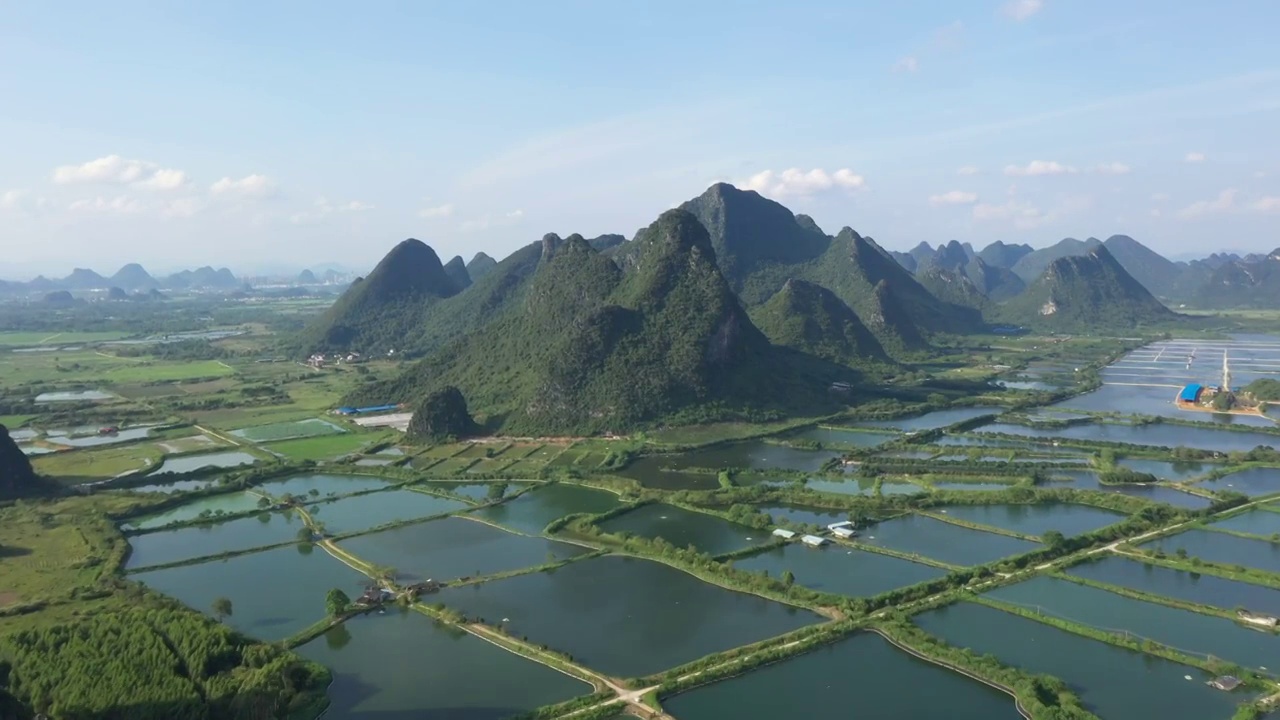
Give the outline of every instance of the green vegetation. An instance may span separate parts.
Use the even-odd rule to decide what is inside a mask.
[[[108,614],[93,614],[47,626],[0,635],[0,654],[12,664],[6,680],[0,675],[0,687],[35,711],[70,720],[111,717],[123,719],[282,717],[315,704],[329,681],[327,670],[268,645],[256,644],[190,612],[156,605],[143,608],[119,608]]]
[[[1082,256],[1069,256],[1052,261],[1041,276],[1031,283],[1025,292],[1007,302],[999,312],[1008,321],[1060,331],[1098,332],[1102,330],[1126,330],[1171,324],[1179,317],[1163,305],[1122,267],[1105,248],[1098,246]]]
[[[286,422],[248,427],[235,431],[238,435],[250,441],[259,443],[315,437],[343,433],[343,429],[326,421],[314,419],[304,421]]]
[[[887,358],[879,342],[850,308],[829,290],[802,280],[789,280],[772,299],[752,312],[752,318],[771,341],[830,361],[854,365],[870,362],[887,362]]]
[[[105,480],[132,473],[160,468],[164,453],[155,443],[133,443],[90,449],[67,450],[37,456],[32,464],[36,471],[42,475],[70,485]]]
[[[370,437],[354,434],[345,434],[341,435],[327,435],[268,443],[265,447],[292,460],[332,460],[355,452],[370,442]]]
[[[308,352],[355,351],[369,355],[404,349],[405,340],[433,305],[440,300],[457,294],[461,289],[446,272],[435,252],[417,239],[408,239],[396,246],[367,277],[357,280],[332,307],[305,329],[294,341],[295,351]]]
[[[468,411],[466,401],[457,387],[447,386],[430,394],[417,406],[407,431],[407,436],[412,440],[422,442],[447,442],[463,437],[474,435],[479,429]]]
[[[389,385],[374,385],[351,396],[350,401],[421,398],[436,389],[456,385],[488,427],[514,433],[546,434],[613,430],[662,419],[705,420],[721,416],[767,416],[787,407],[824,405],[828,380],[805,375],[815,368],[776,351],[749,320],[717,269],[705,230],[689,214],[670,210],[637,240],[638,269],[627,276],[580,237],[544,241],[543,262],[535,274],[523,312],[500,319],[426,360]]]

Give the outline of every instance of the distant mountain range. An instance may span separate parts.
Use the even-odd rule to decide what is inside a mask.
[[[76,268],[66,278],[54,279],[39,276],[28,282],[0,281],[0,294],[46,294],[58,291],[107,291],[114,289],[134,294],[146,294],[154,290],[236,290],[244,284],[227,268],[214,269],[208,266],[193,270],[186,270],[159,278],[154,277],[139,264],[131,263],[124,266],[111,276],[106,277],[90,269]]]
[[[1280,256],[1218,255],[1187,263],[1173,263],[1126,236],[1063,242],[1038,251],[1025,244],[994,243],[980,250],[956,241],[892,254],[848,226],[829,236],[811,219],[750,191],[718,183],[633,235],[546,237],[498,261],[480,252],[468,262],[457,256],[446,263],[417,239],[399,244],[367,277],[354,283],[331,309],[294,338],[297,352],[354,351],[420,358],[394,379],[361,385],[347,401],[417,403],[458,389],[463,407],[491,430],[538,433],[586,432],[717,418],[776,417],[803,403],[811,409],[832,400],[831,391],[901,369],[899,363],[931,355],[940,336],[979,332],[998,324],[1061,332],[1155,332],[1191,322],[1155,297],[1196,297],[1195,288],[1214,282],[1238,289],[1238,303],[1280,299]]]

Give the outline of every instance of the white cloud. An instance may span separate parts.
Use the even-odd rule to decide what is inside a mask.
[[[945,193],[929,196],[929,202],[933,205],[952,205],[973,204],[978,201],[978,196],[976,193],[957,190],[953,190]]]
[[[524,211],[521,209],[517,209],[510,212],[506,213],[506,218],[517,219],[524,217]]]
[[[1168,201],[1169,197],[1168,193],[1156,193],[1151,196],[1152,200],[1156,202],[1164,202]]]
[[[1000,222],[1012,222],[1017,229],[1032,229],[1044,223],[1049,219],[1050,215],[1028,203],[1015,200],[1010,200],[1002,204],[978,204],[973,207],[972,216],[975,221]]]
[[[156,190],[172,190],[184,186],[188,180],[185,172],[176,169],[162,168],[154,162],[125,158],[115,153],[77,165],[58,166],[53,172],[53,182],[60,185],[79,184],[108,184],[129,185]]]
[[[24,197],[28,194],[26,190],[20,189],[15,189],[6,191],[0,195],[0,210],[14,210],[18,209]]]
[[[956,174],[962,176],[970,176],[977,175],[980,171],[978,167],[974,166],[963,166],[957,169]]]
[[[1280,212],[1280,196],[1267,196],[1259,199],[1250,206],[1253,210],[1261,212]]]
[[[125,184],[140,180],[150,164],[142,161],[125,159],[119,155],[112,154],[104,157],[89,161],[79,165],[66,165],[55,168],[53,175],[53,181],[58,184],[95,183],[106,183]]]
[[[1099,164],[1095,169],[1097,173],[1112,175],[1124,175],[1131,173],[1131,167],[1123,163],[1117,162]]]
[[[1177,214],[1179,218],[1189,219],[1231,211],[1236,208],[1235,202],[1237,193],[1235,189],[1228,188],[1220,192],[1217,197],[1211,200],[1198,201],[1179,210]]]
[[[418,216],[424,218],[442,218],[452,216],[454,209],[453,204],[444,204],[438,206],[425,208],[419,211]]]
[[[205,208],[205,200],[198,197],[185,197],[172,200],[166,203],[160,210],[160,216],[167,218],[187,218],[195,215]]]
[[[268,197],[275,193],[277,188],[276,184],[265,175],[257,174],[252,174],[238,180],[228,177],[224,177],[211,185],[210,191],[213,195],[226,196],[259,197]]]
[[[172,169],[157,169],[149,178],[135,183],[136,186],[153,190],[166,191],[180,189],[186,186],[189,182],[186,173],[180,170]]]
[[[834,189],[857,191],[867,187],[864,177],[847,168],[840,169],[831,174],[820,167],[805,171],[795,167],[779,172],[765,170],[754,175],[741,185],[744,189],[753,190],[772,197],[807,196]]]
[[[306,224],[320,221],[324,218],[337,213],[363,212],[369,210],[374,209],[375,205],[356,200],[335,204],[323,196],[315,199],[312,210],[295,213],[289,219],[292,224]]]
[[[143,210],[142,204],[136,199],[123,195],[119,195],[109,199],[102,196],[89,199],[83,199],[72,202],[68,207],[72,212],[114,214],[135,214]]]
[[[913,73],[917,71],[919,67],[919,62],[917,58],[913,56],[905,56],[896,62],[892,67],[893,72],[900,72]]]
[[[1198,163],[1206,161],[1206,155],[1201,152],[1189,152],[1184,156],[1184,161],[1190,163]]]
[[[1048,161],[1034,160],[1025,166],[1009,165],[1005,167],[1004,174],[1011,176],[1034,176],[1070,174],[1077,172],[1074,167],[1062,164],[1055,161]]]
[[[1011,0],[1002,6],[1002,12],[1005,16],[1019,22],[1026,20],[1030,18],[1042,10],[1044,6],[1043,0]]]

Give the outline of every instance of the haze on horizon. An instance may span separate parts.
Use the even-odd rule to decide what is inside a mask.
[[[1280,60],[1273,49],[1280,5],[1263,0],[1173,5],[1146,0],[993,0],[896,4],[807,1],[786,4],[692,3],[494,2],[481,13],[470,3],[246,3],[198,5],[11,2],[0,8],[0,129],[7,147],[0,173],[0,277],[19,279],[89,266],[107,273],[136,260],[155,272],[209,264],[244,272],[335,263],[368,269],[399,239],[417,236],[445,258],[485,251],[498,258],[546,233],[632,233],[665,210],[721,180],[761,191],[833,232],[848,224],[893,250],[956,239],[980,246],[996,240],[1045,246],[1067,236],[1128,234],[1167,256],[1273,249],[1280,215]]]

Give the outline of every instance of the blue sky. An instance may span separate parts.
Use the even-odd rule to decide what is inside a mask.
[[[367,269],[400,238],[418,236],[446,258],[483,251],[499,257],[547,233],[630,233],[720,179],[753,188],[813,217],[831,234],[846,224],[896,250],[954,238],[980,245],[999,239],[1042,246],[1064,238],[1126,233],[1169,255],[1280,246],[1280,55],[1274,50],[1280,5],[1272,0],[1189,2],[1066,0],[856,2],[666,1],[427,2],[10,2],[0,5],[0,249],[0,275],[21,276],[88,266],[107,272],[136,259],[157,270],[209,263],[247,270],[339,263]]]

